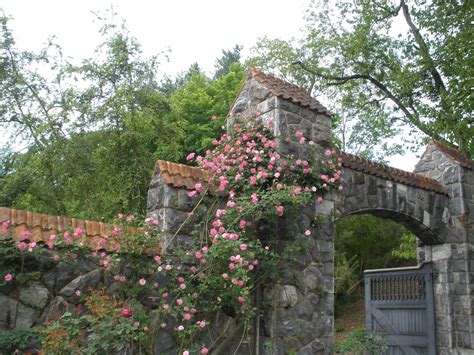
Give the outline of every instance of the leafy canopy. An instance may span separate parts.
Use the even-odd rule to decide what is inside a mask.
[[[296,42],[289,42],[273,39],[263,38],[254,48],[254,56],[250,62],[265,69],[279,70],[285,77],[290,78],[314,93],[334,98],[331,108],[339,115],[340,139],[344,149],[363,151],[372,145],[386,141],[404,129],[406,142],[413,143],[421,136],[456,144],[463,150],[472,155],[473,151],[472,138],[474,134],[472,123],[473,102],[471,86],[473,74],[471,13],[467,2],[448,2],[439,0],[420,2],[406,0],[388,1],[361,1],[349,0],[334,2],[322,0],[314,0],[309,8],[303,38]]]

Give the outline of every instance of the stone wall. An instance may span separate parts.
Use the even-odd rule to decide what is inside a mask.
[[[89,288],[93,288],[104,281],[103,268],[88,260],[80,258],[72,259],[61,258],[59,253],[45,250],[39,255],[26,255],[24,262],[24,271],[29,279],[20,281],[16,279],[0,288],[0,332],[7,330],[27,328],[45,323],[51,320],[55,320],[66,311],[74,312],[75,307],[79,298],[74,294],[78,290],[85,293]],[[17,248],[9,241],[1,241],[0,248],[4,250],[11,248]],[[40,344],[32,343],[30,348],[38,349]]]
[[[345,167],[343,169],[344,188],[342,195],[341,203],[336,205],[336,211],[338,216],[367,213],[384,218],[388,218],[404,225],[418,237],[424,244],[438,244],[443,243],[446,236],[444,218],[446,218],[448,199],[446,195],[402,184]]]

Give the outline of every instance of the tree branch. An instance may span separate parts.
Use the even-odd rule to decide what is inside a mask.
[[[418,117],[411,113],[407,107],[403,104],[401,100],[397,97],[382,83],[369,74],[356,74],[344,76],[327,75],[317,71],[307,68],[300,60],[291,64],[300,66],[305,71],[325,80],[332,80],[331,85],[342,85],[348,82],[348,81],[360,79],[368,81],[384,93],[386,97],[390,99],[404,114],[408,121],[428,136],[440,141],[447,143],[447,141],[437,133],[430,129],[427,125],[420,121]]]
[[[434,81],[435,87],[438,95],[441,96],[442,93],[446,92],[446,88],[441,76],[437,69],[431,56],[430,55],[428,47],[419,30],[414,23],[412,19],[407,5],[404,0],[402,0],[400,5],[403,11],[404,16],[406,21],[412,32],[418,47],[419,52],[428,70],[429,70]]]

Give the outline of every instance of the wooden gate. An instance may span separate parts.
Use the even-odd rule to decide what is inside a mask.
[[[423,354],[431,355],[436,354],[435,345],[435,331],[432,268],[431,263],[424,263],[416,267],[369,270],[365,270],[365,295],[366,329],[368,333],[375,332],[383,334],[385,340],[389,346],[389,350],[384,354],[395,355],[404,354],[408,355]]]

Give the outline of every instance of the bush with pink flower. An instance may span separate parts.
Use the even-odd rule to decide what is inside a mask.
[[[71,349],[75,351],[118,351],[128,347],[138,347],[145,353],[151,351],[158,332],[172,333],[177,341],[180,353],[201,354],[211,353],[218,344],[205,344],[201,335],[212,323],[213,315],[222,311],[244,325],[244,334],[255,314],[254,295],[257,288],[273,280],[280,260],[292,251],[277,253],[273,251],[278,240],[277,229],[268,228],[290,216],[308,203],[321,203],[326,192],[341,186],[341,162],[334,150],[327,150],[322,160],[311,162],[282,155],[277,150],[278,143],[268,127],[256,117],[236,116],[233,132],[224,134],[213,142],[214,147],[201,156],[191,153],[185,158],[209,171],[208,180],[197,183],[188,195],[197,201],[192,216],[197,218],[194,245],[191,249],[180,245],[178,235],[172,236],[178,243],[168,251],[163,251],[164,237],[157,232],[158,219],[148,216],[134,233],[127,232],[129,223],[137,225],[136,217],[119,215],[109,236],[105,236],[99,241],[102,251],[91,252],[84,243],[84,231],[79,228],[60,234],[52,234],[44,248],[30,241],[28,235],[14,246],[16,254],[23,258],[29,253],[39,253],[46,249],[60,260],[76,255],[87,258],[103,268],[105,281],[98,290],[76,290],[76,298],[86,311],[85,315],[67,313],[55,321],[41,328],[44,351],[54,352],[55,348]],[[13,281],[21,271],[13,270],[4,275],[4,283]],[[288,137],[298,144],[308,144],[301,132],[297,131],[294,137]],[[304,234],[305,239],[316,237],[309,227]],[[199,216],[199,204],[207,206]],[[8,228],[8,223],[4,221],[1,226]]]

